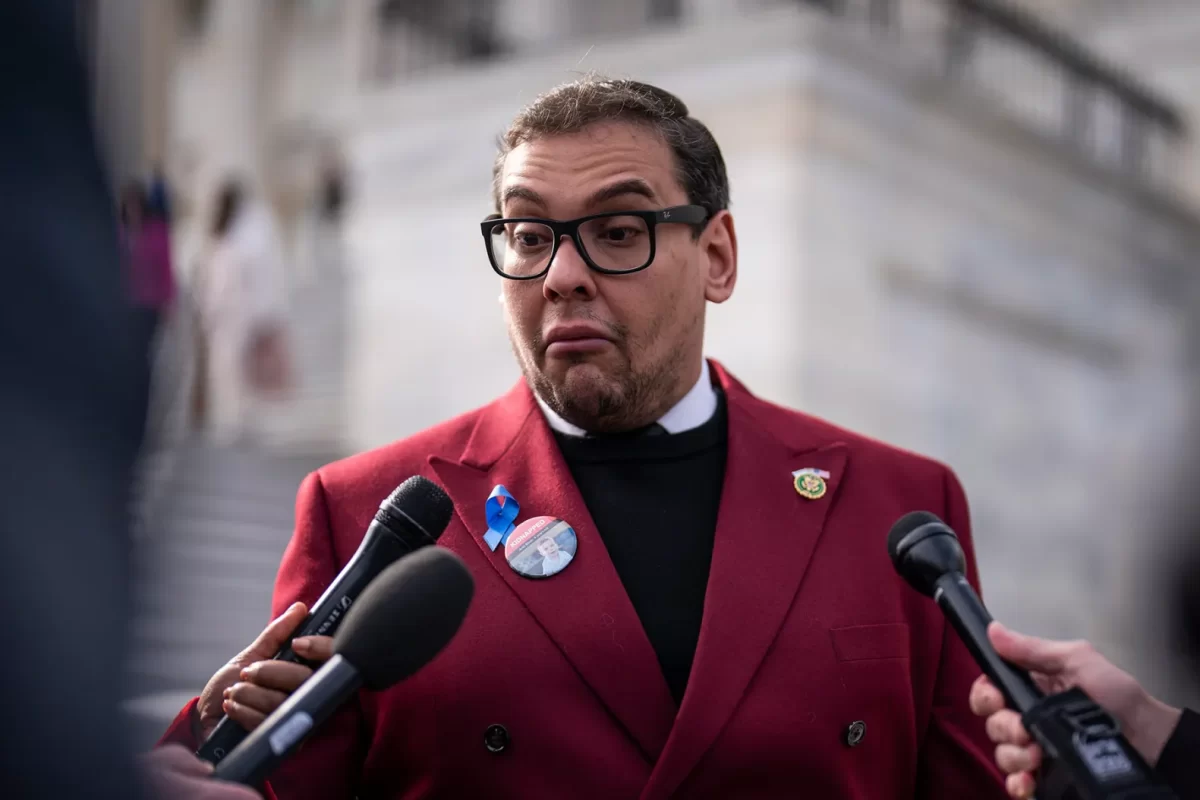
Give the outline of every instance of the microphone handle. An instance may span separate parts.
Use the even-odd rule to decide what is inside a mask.
[[[1004,696],[1009,707],[1023,714],[1035,706],[1044,695],[1025,671],[1015,668],[998,655],[987,637],[986,629],[992,618],[971,585],[961,573],[951,571],[936,580],[933,597],[979,666]]]
[[[410,544],[377,521],[373,521],[356,553],[317,601],[308,615],[273,659],[303,664],[315,670],[321,665],[300,658],[291,648],[291,641],[298,637],[312,635],[333,635],[353,602],[371,581],[386,567],[411,551]],[[197,756],[215,765],[220,763],[249,733],[234,720],[226,716],[221,719],[208,737],[196,752]]]
[[[362,683],[362,677],[356,668],[340,655],[335,655],[277,709],[226,758],[214,769],[213,778],[258,787],[275,768],[293,752],[315,728],[324,722],[353,695]]]

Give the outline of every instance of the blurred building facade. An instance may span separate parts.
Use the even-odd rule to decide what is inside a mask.
[[[181,262],[194,252],[212,187],[229,170],[245,173],[274,204],[292,243],[297,302],[293,314],[301,329],[323,308],[307,239],[321,161],[335,151],[349,168],[350,209],[338,233],[348,266],[339,303],[345,346],[312,356],[313,368],[337,360],[339,407],[297,411],[279,441],[310,428],[335,431],[329,453],[374,447],[487,401],[518,378],[496,299],[499,289],[474,231],[489,207],[494,140],[512,114],[540,91],[589,70],[656,83],[680,95],[720,141],[729,169],[742,254],[736,298],[710,313],[707,349],[763,396],[946,461],[960,473],[971,501],[985,596],[996,616],[1031,633],[1088,639],[1179,702],[1191,689],[1166,658],[1156,590],[1176,477],[1192,432],[1197,338],[1200,151],[1187,120],[1200,117],[1200,7],[1188,2],[1068,0],[1032,3],[738,0],[459,0],[437,4],[373,0],[185,0],[142,18],[144,65],[168,40],[170,57],[138,129],[160,150],[179,194]],[[267,610],[245,608],[254,627]]]

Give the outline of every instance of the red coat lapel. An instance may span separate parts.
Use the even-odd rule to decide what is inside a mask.
[[[524,381],[502,399],[482,413],[464,453],[457,462],[433,457],[429,461],[454,503],[457,513],[499,577],[503,579],[599,698],[653,763],[659,756],[674,723],[676,707],[653,650],[548,427]],[[495,484],[504,484],[521,506],[518,522],[543,514],[564,519],[575,528],[579,541],[576,559],[560,574],[548,580],[532,580],[518,575],[507,565],[502,546],[490,552],[482,537],[486,530],[485,501]]]
[[[689,682],[672,732],[642,798],[669,798],[713,743],[739,703],[790,610],[846,468],[846,449],[838,444],[807,441],[802,430],[784,430],[754,415],[764,407],[715,362],[714,371],[726,392],[728,413],[728,456],[701,631]],[[792,471],[810,467],[829,472],[825,496],[812,500],[801,497],[793,487]]]

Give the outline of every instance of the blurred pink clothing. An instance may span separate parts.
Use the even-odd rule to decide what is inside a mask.
[[[123,232],[125,251],[128,256],[127,266],[133,302],[137,307],[162,310],[172,304],[176,295],[176,283],[172,268],[169,225],[163,220],[151,219],[145,221],[136,232]]]

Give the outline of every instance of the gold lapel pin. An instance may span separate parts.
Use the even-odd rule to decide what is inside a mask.
[[[792,473],[793,477],[793,486],[799,495],[810,500],[815,500],[824,496],[827,490],[826,480],[831,476],[829,472],[815,468],[803,468]]]

